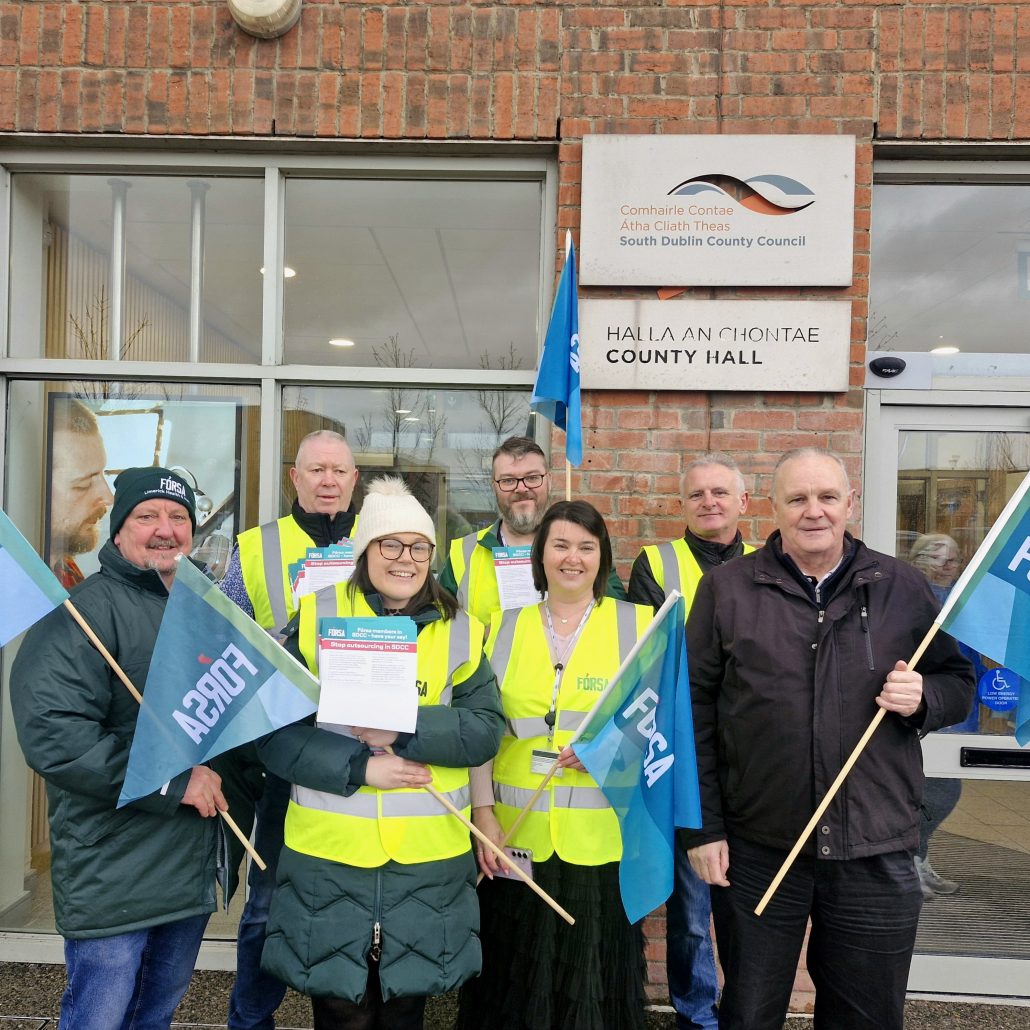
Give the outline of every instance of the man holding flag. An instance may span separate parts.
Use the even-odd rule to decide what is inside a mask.
[[[125,808],[116,808],[140,706],[64,608],[57,609],[29,630],[11,670],[10,693],[18,736],[28,764],[46,780],[50,816],[54,910],[58,931],[64,936],[68,986],[61,1004],[61,1025],[78,1030],[107,1030],[121,1026],[128,1013],[136,1013],[137,1025],[167,1026],[189,983],[209,915],[215,908],[216,814],[227,807],[216,772],[198,765]],[[135,684],[144,683],[179,555],[189,555],[196,518],[194,491],[181,477],[162,467],[126,469],[117,479],[110,523],[111,538],[100,551],[101,570],[72,590],[77,609]]]
[[[923,575],[903,562],[871,550],[845,531],[855,498],[842,463],[827,452],[806,448],[784,454],[774,471],[772,503],[777,528],[764,548],[707,572],[698,586],[687,629],[703,825],[700,831],[682,830],[695,872],[711,886],[718,950],[726,978],[718,1025],[725,1030],[782,1030],[808,918],[813,920],[807,965],[816,987],[815,1026],[819,1030],[902,1030],[908,973],[922,899],[913,863],[923,787],[919,735],[964,719],[972,697],[972,671],[953,640],[937,633],[914,671],[907,666],[936,618],[938,604]],[[761,917],[753,911],[871,719],[880,708],[887,714]]]

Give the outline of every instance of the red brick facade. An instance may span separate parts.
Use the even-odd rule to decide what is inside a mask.
[[[827,0],[823,2],[656,0],[471,3],[426,0],[373,4],[336,0],[305,0],[299,25],[277,41],[258,41],[240,31],[223,2],[120,0],[73,2],[0,2],[0,132],[443,141],[554,141],[559,162],[558,228],[578,231],[582,136],[587,133],[845,133],[858,137],[854,279],[849,289],[694,289],[688,296],[848,297],[853,303],[851,389],[841,395],[607,392],[585,396],[586,460],[572,487],[595,502],[609,519],[624,576],[640,544],[682,532],[681,472],[687,460],[704,449],[728,450],[756,480],[745,537],[761,541],[769,532],[768,473],[779,452],[802,443],[828,446],[844,457],[857,479],[863,451],[862,389],[867,307],[873,144],[878,141],[1013,141],[1030,139],[1030,5],[1022,3]],[[663,928],[655,917],[647,954],[655,997],[663,995]],[[648,296],[649,290],[584,290],[584,295]],[[555,467],[564,460],[556,437]]]

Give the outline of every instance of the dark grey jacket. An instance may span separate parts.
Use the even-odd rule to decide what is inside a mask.
[[[165,790],[116,810],[139,706],[64,608],[58,608],[29,631],[12,666],[10,690],[17,734],[28,764],[46,780],[49,803],[54,907],[58,931],[67,938],[105,937],[210,912],[215,908],[216,823],[181,803],[191,772],[176,777]],[[101,569],[71,591],[74,604],[137,687],[142,692],[168,593],[157,571],[135,568],[109,541],[100,552]]]
[[[924,577],[912,567],[854,541],[855,557],[820,610],[768,546],[710,571],[701,580],[687,624],[689,663],[704,825],[702,831],[681,831],[689,847],[735,835],[775,848],[790,849],[878,709],[874,700],[897,660],[910,660],[940,608]],[[939,631],[916,667],[923,677],[925,713],[907,720],[891,712],[886,715],[808,844],[808,852],[827,859],[847,859],[916,848],[923,786],[920,734],[961,721],[969,711],[973,689],[972,669],[951,638]]]
[[[281,853],[262,966],[301,992],[358,1001],[364,995],[368,972],[367,960],[376,921],[381,925],[381,982],[384,997],[439,994],[453,989],[480,971],[479,912],[475,889],[475,866],[472,851],[449,859],[411,864],[390,861],[378,868],[362,868],[298,853],[286,846]],[[504,719],[495,677],[485,656],[471,678],[455,685],[451,704],[420,707],[415,734],[402,734],[394,746],[395,753],[410,760],[452,767],[477,766],[495,756],[503,733]],[[271,772],[295,784],[348,796],[363,785],[369,750],[354,740],[302,722],[275,732],[258,743],[259,756]],[[414,617],[419,628],[440,617],[436,610],[429,607]],[[376,611],[382,611],[377,594],[366,598]],[[291,637],[286,648],[298,653]]]

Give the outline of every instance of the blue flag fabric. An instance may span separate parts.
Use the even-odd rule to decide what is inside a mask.
[[[190,561],[183,559],[179,564],[155,645],[118,807],[152,793],[183,771],[317,711],[319,683],[209,581]]]
[[[62,604],[69,597],[68,593],[4,512],[0,511],[0,582],[3,586],[0,592],[0,648]]]
[[[988,534],[949,596],[937,620],[942,628],[964,644],[1017,673],[1024,681],[1030,680],[1030,529],[1030,478],[1028,474]],[[1017,710],[1015,736],[1021,746],[1030,742],[1030,699],[1025,681]]]
[[[619,819],[624,850],[620,865],[620,883],[623,905],[630,923],[638,921],[666,901],[673,891],[675,827],[701,827],[701,815],[684,632],[685,602],[681,597],[666,613],[616,684],[598,707],[573,749],[604,793]]]
[[[530,402],[531,410],[543,416],[566,433],[566,456],[571,465],[579,467],[583,459],[582,425],[580,402],[580,369],[578,303],[575,248],[568,233],[565,260],[548,325],[536,380]]]

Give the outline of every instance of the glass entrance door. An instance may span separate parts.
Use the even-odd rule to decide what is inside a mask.
[[[1030,685],[986,656],[964,648],[977,669],[978,695],[968,719],[923,739],[924,763],[927,776],[919,867],[925,897],[909,988],[918,992],[1030,997],[1030,763],[1030,746],[1021,749],[1014,735],[1021,716],[1030,720]],[[873,545],[919,567],[941,602],[1030,468],[1030,412],[1025,408],[964,408],[882,405],[871,417],[865,484],[865,539]]]

